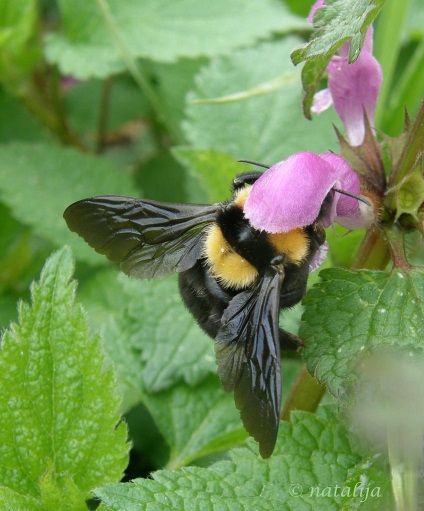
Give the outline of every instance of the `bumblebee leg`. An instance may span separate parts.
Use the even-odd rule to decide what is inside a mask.
[[[292,307],[300,302],[304,296],[305,292],[304,288],[300,288],[293,291],[280,295],[280,308],[281,310]]]
[[[282,329],[279,329],[279,338],[280,346],[282,350],[292,351],[296,351],[301,348],[305,346],[305,342],[298,337]]]

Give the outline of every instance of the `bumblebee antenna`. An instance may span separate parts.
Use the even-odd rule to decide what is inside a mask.
[[[331,188],[336,192],[352,198],[357,199],[357,200],[362,202],[368,206],[371,207],[371,205],[367,200],[363,198],[345,191],[340,189],[335,188]]]
[[[237,161],[241,163],[246,163],[250,164],[264,168],[268,169],[272,166],[269,165],[254,161],[245,159],[242,159]]]

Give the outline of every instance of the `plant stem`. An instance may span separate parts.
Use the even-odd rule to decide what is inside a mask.
[[[61,77],[58,69],[56,66],[52,68],[51,73],[50,87],[51,91],[51,102],[57,121],[58,133],[61,138],[65,139],[69,131],[67,125],[63,102],[61,94]]]
[[[422,449],[406,448],[405,444],[411,446],[422,446],[422,438],[421,434],[416,432],[412,437],[406,438],[405,432],[393,425],[388,429],[387,436],[388,451],[391,473],[391,479],[393,494],[397,511],[414,511],[418,510],[417,503],[417,475],[419,471],[419,463],[421,456]]]
[[[53,114],[50,108],[46,105],[44,100],[37,91],[31,91],[31,93],[21,98],[21,99],[26,106],[39,121],[65,144],[74,146],[85,152],[89,151],[78,136],[69,130],[62,130],[63,127],[55,114]]]
[[[290,420],[290,414],[292,410],[301,410],[314,412],[318,406],[326,390],[325,386],[321,384],[313,377],[309,373],[304,365],[300,371],[289,395],[281,415],[281,420]]]
[[[99,108],[99,112],[97,126],[96,149],[96,153],[99,154],[102,152],[104,143],[105,134],[107,129],[107,125],[109,109],[109,102],[111,90],[112,88],[113,78],[114,77],[110,76],[103,82],[101,95]]]
[[[393,268],[398,268],[408,270],[410,270],[412,267],[407,260],[405,252],[404,239],[404,234],[396,225],[392,225],[384,230],[385,235],[386,235],[389,242],[392,256],[393,264]]]
[[[351,269],[370,269],[381,270],[385,269],[390,260],[390,248],[387,242],[383,237],[378,229],[375,227],[368,231],[364,239],[356,257],[351,266]]]
[[[280,417],[285,420],[290,420],[290,412],[293,410],[301,410],[314,412],[318,406],[325,392],[325,386],[321,384],[313,377],[308,373],[305,364],[300,371],[293,387],[287,399],[286,404]],[[390,250],[387,242],[375,227],[367,233],[357,257],[352,265],[352,269],[360,268],[375,269],[385,269],[390,259]]]
[[[158,117],[167,127],[170,134],[177,144],[180,140],[180,135],[171,125],[166,123],[166,117],[163,113],[161,103],[155,91],[141,71],[141,67],[140,62],[136,62],[129,49],[116,24],[108,4],[105,0],[96,0],[99,6],[108,27],[121,53],[122,58],[128,70],[156,113]]]

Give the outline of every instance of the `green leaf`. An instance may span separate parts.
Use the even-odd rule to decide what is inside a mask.
[[[4,0],[1,5],[0,10],[0,47],[2,51],[7,50],[17,51],[26,43],[32,34],[34,29],[34,25],[36,18],[36,0]]]
[[[407,18],[406,31],[412,35],[415,39],[424,38],[424,8],[423,3],[419,0],[411,0]]]
[[[17,298],[11,294],[5,293],[0,293],[0,332],[8,326],[10,322],[16,319],[17,315],[16,306],[16,302]]]
[[[202,332],[184,305],[179,294],[177,280],[171,277],[161,281],[142,281],[129,278],[122,274],[106,276],[101,272],[96,278],[85,286],[81,298],[88,310],[94,327],[100,330],[105,340],[106,349],[117,365],[117,371],[125,380],[127,387],[140,391],[155,392],[165,389],[183,380],[191,386],[198,385],[208,374],[216,372],[213,341]]]
[[[171,152],[162,151],[158,153],[140,168],[135,180],[143,191],[143,196],[153,200],[168,202],[193,202],[197,203],[202,202],[198,195],[203,193],[198,182],[196,183],[181,164],[174,158]],[[191,200],[194,196],[194,200]]]
[[[334,266],[348,268],[350,268],[358,248],[363,240],[365,233],[364,229],[357,229],[350,231],[348,231],[343,227],[337,224],[333,224],[335,229],[328,229],[326,233],[327,241],[329,245],[329,255],[331,258],[331,266]]]
[[[19,278],[24,268],[29,262],[28,260],[31,256],[28,249],[28,229],[23,226],[10,215],[10,210],[0,203],[0,217],[2,220],[0,224],[0,243],[3,248],[0,257],[0,292],[13,286]]]
[[[128,195],[133,196],[138,194],[127,175],[120,171],[107,160],[82,154],[72,149],[65,149],[46,144],[33,144],[17,143],[0,147],[0,199],[9,206],[14,217],[23,223],[32,227],[35,233],[57,245],[68,244],[74,248],[78,257],[91,264],[101,264],[104,259],[93,250],[74,233],[70,232],[63,218],[63,213],[66,207],[77,200],[91,196],[105,194]]]
[[[213,341],[203,334],[181,302],[175,280],[153,283],[146,281],[133,281],[112,271],[104,271],[99,273],[81,289],[79,296],[87,309],[94,328],[100,330],[105,341],[105,347],[114,363],[124,395],[123,408],[127,410],[140,400],[145,404],[171,449],[168,465],[173,468],[185,465],[203,456],[220,451],[243,442],[247,436],[234,403],[232,394],[225,393],[217,379],[213,350]],[[205,354],[200,352],[204,341]],[[179,335],[180,329],[185,335]]]
[[[400,76],[404,75],[403,68],[408,60],[410,50],[400,54],[405,43],[403,30],[399,30],[399,27],[404,27],[408,12],[410,9],[411,0],[402,2],[389,2],[378,18],[374,38],[373,52],[381,67],[384,79],[382,83],[378,96],[378,102],[375,114],[375,125],[382,129],[382,118],[386,116],[389,104],[393,107],[393,100],[390,96],[394,85],[400,81]],[[403,114],[409,104],[402,104],[400,108]],[[398,130],[389,132],[397,135]],[[399,63],[402,67],[399,71]]]
[[[187,167],[193,177],[200,185],[204,191],[205,195],[205,202],[212,203],[227,200],[230,196],[230,192],[233,179],[239,173],[243,171],[243,165],[246,167],[246,164],[240,164],[231,156],[214,150],[204,150],[181,146],[173,148],[173,153],[179,161]]]
[[[221,384],[216,376],[211,376],[193,388],[183,383],[176,385],[169,389],[158,393],[144,395],[143,400],[167,442],[170,448],[170,457],[167,464],[167,469],[176,469],[190,464],[195,460],[211,454],[215,454],[224,450],[244,443],[248,436],[242,424],[239,413],[234,403],[233,394],[224,392]],[[283,362],[285,387],[294,378],[300,368],[300,364],[289,360]]]
[[[121,404],[121,409],[126,412],[142,400],[143,387],[142,383],[143,367],[139,349],[135,349],[131,342],[132,327],[127,320],[126,312],[128,301],[138,298],[124,295],[123,285],[116,269],[107,269],[99,272],[79,288],[78,297],[88,313],[88,320],[92,330],[100,332],[103,340],[105,350],[113,362],[123,400]]]
[[[314,25],[315,31],[310,42],[303,45],[293,51],[291,56],[294,64],[307,60],[302,72],[302,82],[305,93],[304,104],[305,115],[310,118],[310,109],[313,96],[318,87],[322,75],[328,63],[339,47],[350,40],[349,62],[353,62],[358,58],[363,44],[367,29],[384,5],[387,0],[327,0],[324,7],[317,10],[314,19]]]
[[[0,417],[0,484],[6,487],[1,498],[21,499],[23,508],[26,500],[36,499],[44,511],[61,509],[68,510],[86,509],[84,502],[91,488],[97,485],[119,480],[127,463],[128,448],[125,423],[119,423],[117,409],[119,404],[114,374],[104,358],[98,336],[89,336],[83,310],[74,303],[75,283],[71,281],[74,263],[69,249],[62,249],[49,258],[38,282],[32,285],[32,305],[21,302],[19,309],[19,322],[4,333],[0,355],[0,370],[2,375],[0,393],[2,413]],[[20,494],[13,497],[11,491]]]
[[[293,12],[294,12],[300,16],[307,18],[309,11],[311,7],[311,1],[309,0],[285,0],[285,2],[291,10]]]
[[[388,273],[363,270],[356,272],[338,269],[323,270],[320,274],[322,281],[309,291],[304,301],[305,310],[299,334],[306,342],[306,347],[303,352],[309,371],[321,381],[325,381],[331,393],[337,396],[342,396],[347,387],[355,381],[354,369],[360,355],[364,355],[376,348],[397,349],[414,353],[421,353],[424,349],[424,274],[420,271],[407,271],[398,270]]]
[[[247,438],[239,414],[235,406],[232,394],[225,393],[217,379],[212,340],[202,333],[189,313],[183,306],[174,277],[160,282],[134,281],[113,270],[99,272],[79,290],[79,298],[87,309],[93,329],[101,331],[106,350],[113,361],[124,396],[123,409],[127,410],[140,401],[144,403],[164,436],[171,450],[168,466],[173,468],[189,464],[193,460],[238,444]],[[300,367],[300,360],[282,360],[284,386],[283,391],[285,396]],[[297,331],[295,316],[299,312],[295,309],[283,314],[283,323],[286,328]],[[179,322],[188,336],[179,336]]]
[[[166,121],[166,125],[172,127],[173,131],[178,134],[178,140],[184,141],[184,136],[181,124],[184,117],[184,113],[186,105],[186,98],[187,92],[193,89],[195,76],[199,72],[200,68],[208,62],[206,58],[201,58],[193,59],[181,58],[175,62],[167,63],[161,62],[143,61],[143,68],[145,72],[155,84],[155,91],[160,102],[161,116],[161,121]]]
[[[182,0],[175,2],[152,0],[135,1],[105,0],[75,0],[71,2],[59,0],[65,34],[50,34],[46,39],[46,54],[49,61],[58,65],[63,73],[83,79],[106,76],[124,69],[123,56],[132,58],[143,57],[160,61],[174,61],[181,57],[211,56],[230,51],[236,47],[251,44],[257,39],[266,37],[275,31],[281,32],[305,28],[305,22],[292,14],[280,3],[270,0],[233,0],[229,2],[222,0],[207,3],[194,0]]]
[[[356,0],[353,2],[350,0],[327,0],[322,8],[316,11],[314,18],[315,37],[310,42],[295,50],[292,55],[293,62],[297,64],[306,59],[320,55],[325,55],[330,52],[335,52],[339,46],[350,40],[349,62],[353,62],[358,58],[365,36],[367,28],[373,21],[387,0]]]
[[[104,88],[110,87],[108,99],[106,134],[112,133],[127,123],[134,122],[147,114],[148,109],[147,102],[134,82],[126,76],[116,76],[110,83],[97,80],[92,80],[76,83],[67,93],[64,100],[69,126],[83,136],[95,142],[93,135],[96,131],[99,118]]]
[[[46,511],[42,504],[33,497],[16,492],[5,486],[0,486],[0,511],[12,511],[16,510],[23,511]]]
[[[346,483],[346,494],[342,499],[342,507],[343,511],[380,511],[396,509],[392,494],[391,479],[388,468],[382,461],[381,456],[377,454],[364,459],[355,467],[349,471],[349,477]]]
[[[390,100],[386,103],[382,109],[381,114],[382,120],[376,124],[388,135],[396,136],[403,131],[405,119],[405,109],[412,119],[415,117],[418,111],[423,98],[424,68],[424,37],[423,37],[400,74],[397,78],[397,83],[392,89],[390,95]]]
[[[245,441],[248,435],[244,429],[238,412],[235,406],[232,394],[225,393],[216,376],[211,376],[201,383],[192,388],[185,384],[180,384],[165,391],[153,394],[146,394],[143,400],[165,438],[170,448],[170,458],[167,465],[169,469],[175,469],[184,466],[201,457],[227,449]]]
[[[0,7],[0,79],[14,94],[18,94],[24,90],[24,86],[21,81],[29,72],[37,60],[40,53],[38,45],[34,44],[31,40],[36,30],[37,16],[37,4],[36,0],[2,0]]]
[[[334,112],[326,112],[315,120],[312,125],[300,115],[301,96],[298,85],[300,72],[291,65],[288,54],[295,44],[299,44],[299,39],[291,37],[279,42],[269,43],[236,52],[228,57],[217,58],[201,70],[196,80],[196,90],[188,96],[187,121],[184,125],[188,139],[193,147],[206,150],[212,149],[231,155],[236,159],[251,159],[270,164],[279,161],[295,152],[307,149],[316,152],[324,152],[330,148],[337,149],[334,133],[330,123],[337,120]]]
[[[217,378],[213,350],[213,341],[202,334],[189,313],[184,307],[179,296],[175,279],[160,282],[136,281],[110,270],[100,272],[82,286],[78,295],[87,310],[93,329],[100,330],[105,343],[105,348],[113,361],[124,396],[123,410],[127,410],[140,401],[145,404],[166,440],[171,450],[168,466],[173,468],[189,464],[194,460],[209,454],[218,452],[244,441],[247,435],[244,429],[232,395],[224,392]],[[283,360],[284,394],[288,393],[290,385],[300,368],[300,362],[296,360]],[[295,323],[291,310],[284,317],[284,325]],[[182,329],[194,334],[180,337],[178,323],[189,326]]]
[[[0,86],[0,110],[1,114],[0,125],[0,143],[6,143],[19,140],[28,142],[37,141],[42,141],[47,139],[47,134],[42,125],[37,122],[23,107],[17,100],[10,95]]]
[[[356,465],[360,458],[358,449],[345,430],[338,422],[334,408],[324,407],[319,416],[304,412],[293,412],[292,423],[282,422],[276,449],[271,458],[265,461],[258,456],[256,447],[241,448],[230,451],[230,460],[215,463],[208,468],[190,467],[177,471],[157,471],[151,480],[136,479],[131,483],[106,486],[95,490],[95,494],[114,510],[165,509],[183,509],[187,511],[200,509],[257,511],[264,510],[288,511],[305,509],[340,510],[341,496],[315,494],[320,488],[337,485],[342,486],[348,475],[348,470]]]
[[[17,309],[16,304],[19,298],[25,297],[29,299],[29,289],[27,289],[34,276],[39,274],[45,262],[46,257],[51,253],[51,246],[47,243],[33,235],[28,227],[23,225],[12,216],[9,209],[0,202],[0,245],[2,248],[0,255],[0,297],[3,292],[6,301],[2,301],[0,308],[0,315],[2,318],[6,317],[5,312],[9,307],[5,302],[12,300],[11,306],[14,312],[13,319],[15,319]]]
[[[181,299],[176,278],[170,278],[160,281],[138,281],[130,279],[121,274],[119,278],[123,284],[124,295],[122,299],[126,308],[126,321],[131,333],[130,341],[134,349],[140,350],[144,368],[142,375],[143,385],[146,391],[155,392],[169,387],[182,380],[192,386],[199,384],[208,374],[216,372],[213,342],[199,327],[185,307]]]

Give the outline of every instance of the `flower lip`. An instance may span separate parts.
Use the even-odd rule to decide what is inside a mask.
[[[271,167],[253,185],[246,202],[244,209],[245,215],[251,222],[254,227],[273,233],[290,231],[295,228],[311,224],[318,216],[324,199],[331,189],[338,181],[337,169],[316,154],[309,152],[302,152],[295,154]]]
[[[357,198],[351,197],[360,195],[360,185],[358,176],[341,156],[331,153],[326,153],[319,155],[309,152],[301,152],[295,154],[271,167],[253,184],[244,207],[244,213],[254,227],[272,233],[287,232],[293,229],[309,225],[318,219],[323,226],[327,227],[336,221],[350,228],[361,226],[362,217]],[[348,192],[348,196],[335,193],[328,197],[329,192],[335,188]],[[328,206],[328,198],[332,200]]]

